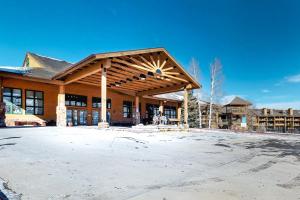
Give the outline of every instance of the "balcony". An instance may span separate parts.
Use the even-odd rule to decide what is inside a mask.
[[[236,107],[238,108],[232,107],[228,107],[227,109],[227,113],[238,114],[246,114],[247,112],[247,108],[241,107]]]

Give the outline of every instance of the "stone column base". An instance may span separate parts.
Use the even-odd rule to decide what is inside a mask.
[[[6,113],[5,106],[6,104],[4,102],[0,102],[0,127],[6,127],[5,120],[5,111]]]
[[[141,123],[140,120],[140,112],[136,112],[135,117],[135,125],[137,125]]]
[[[67,110],[65,106],[57,106],[56,109],[56,126],[61,127],[66,127],[67,125],[66,112]]]
[[[189,129],[189,124],[184,124],[184,128],[187,129]]]
[[[109,124],[106,122],[99,122],[98,124],[98,128],[109,128]]]

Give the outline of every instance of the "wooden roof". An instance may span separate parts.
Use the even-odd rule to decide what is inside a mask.
[[[226,104],[226,106],[248,106],[252,105],[251,103],[239,97],[235,97],[230,103]]]
[[[186,87],[189,89],[198,88],[202,86],[191,77],[175,59],[163,48],[151,48],[153,49],[134,50],[108,53],[94,54],[91,55],[77,63],[72,65],[65,70],[59,73],[52,78],[54,80],[60,80],[67,84],[75,82],[89,85],[100,86],[101,82],[101,69],[106,62],[111,62],[111,67],[107,69],[107,87],[113,89],[122,91],[128,91],[133,93],[136,95],[151,95],[177,91],[181,90]]]

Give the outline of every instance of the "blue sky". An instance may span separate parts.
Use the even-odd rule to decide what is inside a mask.
[[[300,1],[294,0],[275,1],[267,0],[244,0],[172,1],[166,0],[149,2],[145,0],[127,1],[81,1],[77,0],[53,1],[14,1],[0,0],[0,65],[18,66],[22,64],[25,53],[29,51],[48,56],[75,62],[87,56],[92,53],[154,47],[165,47],[187,70],[192,57],[196,58],[200,64],[202,75],[203,92],[207,93],[209,89],[209,65],[216,56],[221,60],[225,77],[223,90],[226,100],[236,94],[253,102],[258,107],[266,106],[277,107],[294,107],[300,109]]]

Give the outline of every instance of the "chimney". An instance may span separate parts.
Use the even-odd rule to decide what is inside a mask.
[[[293,109],[291,108],[288,109],[288,114],[292,116],[293,116]]]
[[[268,111],[267,108],[263,108],[263,115],[267,116],[265,115],[269,114],[266,112]]]

